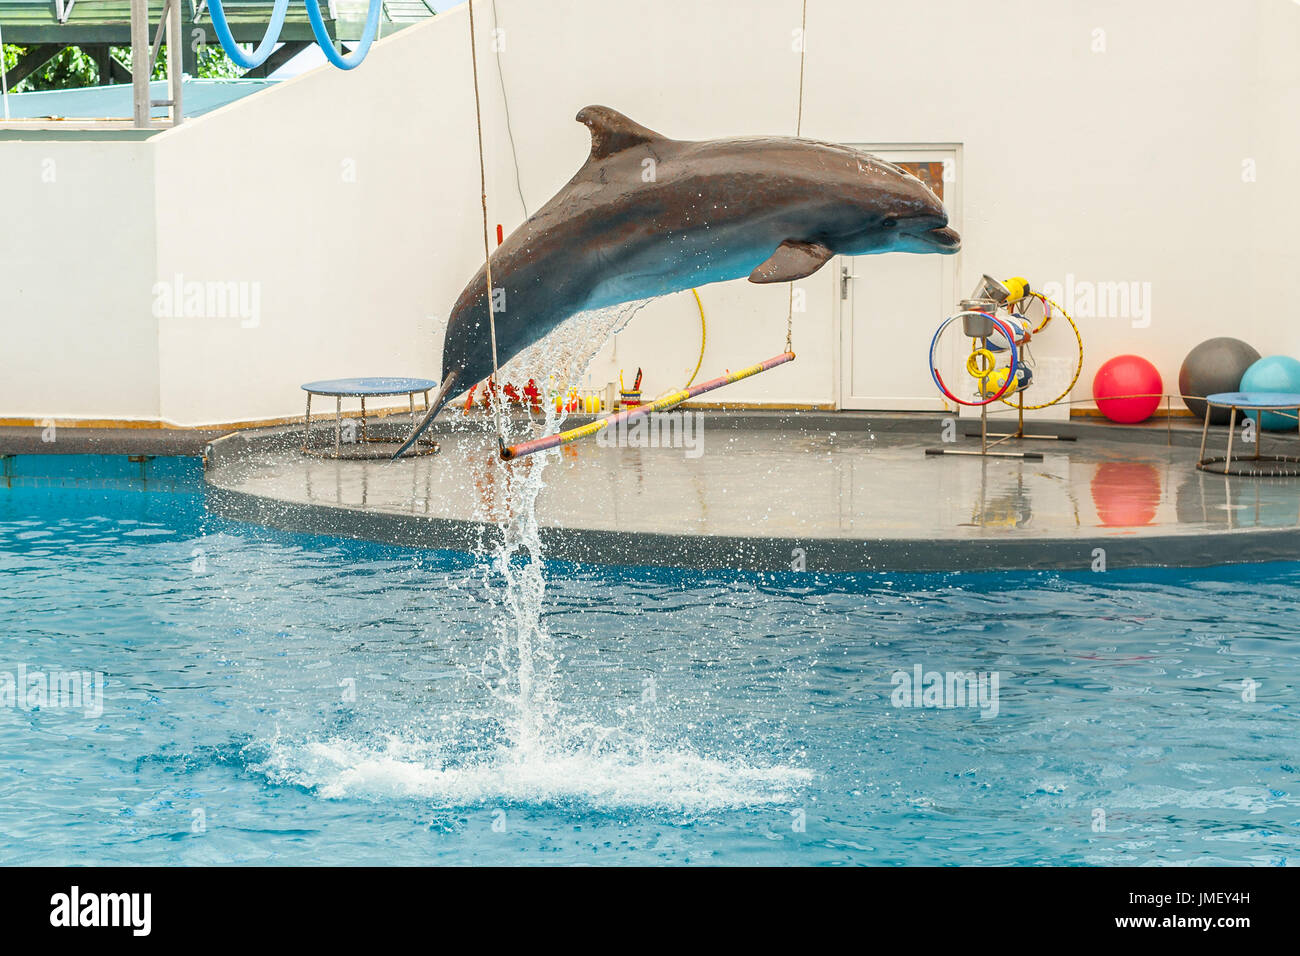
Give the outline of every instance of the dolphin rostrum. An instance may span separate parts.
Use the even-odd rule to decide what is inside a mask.
[[[939,198],[917,178],[891,163],[846,146],[795,138],[755,137],[686,142],[666,138],[608,107],[588,105],[575,118],[590,128],[593,145],[587,161],[556,195],[509,236],[491,255],[498,361],[502,365],[576,313],[746,276],[754,283],[786,282],[809,276],[837,254],[858,255],[892,252],[955,254],[961,245]],[[397,454],[407,451],[450,398],[492,373],[485,266],[459,295],[450,315],[444,341],[441,387],[419,426]]]

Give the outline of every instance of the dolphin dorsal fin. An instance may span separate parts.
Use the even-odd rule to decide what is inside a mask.
[[[605,106],[594,105],[583,108],[575,118],[590,128],[592,145],[589,161],[603,159],[613,154],[637,145],[647,144],[665,137],[639,124],[617,111]]]

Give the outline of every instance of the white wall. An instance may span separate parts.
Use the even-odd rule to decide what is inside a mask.
[[[0,382],[0,415],[87,414],[87,399],[98,417],[154,416],[185,425],[298,414],[301,381],[344,374],[438,374],[438,323],[480,261],[481,242],[466,10],[462,7],[378,42],[363,67],[346,74],[325,67],[137,144],[0,143],[1,182],[41,154],[94,163],[94,185],[81,204],[116,208],[145,248],[157,236],[152,274],[70,255],[57,267],[39,261],[56,243],[51,214],[70,202],[54,192],[21,192],[4,203],[32,223],[23,257],[30,284],[0,290],[6,316],[52,312],[49,329],[30,333],[35,356],[20,379]],[[1171,388],[1186,349],[1212,334],[1239,334],[1265,353],[1300,354],[1300,334],[1287,309],[1300,213],[1296,158],[1300,153],[1300,5],[1288,0],[1092,0],[1087,3],[810,0],[803,134],[839,142],[962,144],[962,291],[983,273],[1028,275],[1034,282],[1151,283],[1151,325],[1135,329],[1132,316],[1080,318],[1088,358],[1076,397],[1085,396],[1097,364],[1131,350],[1155,360]],[[589,137],[572,116],[584,105],[603,102],[674,138],[795,132],[799,57],[790,49],[801,1],[496,0],[506,46],[500,57],[524,196],[533,211],[569,178],[587,155]],[[783,345],[787,290],[739,282],[702,289],[710,326],[702,376],[767,358]],[[836,402],[834,276],[807,279],[810,311],[796,323],[797,364],[728,388],[727,400],[804,403]],[[595,362],[598,379],[641,364],[649,393],[680,383],[698,354],[698,317],[688,292],[653,304]],[[260,283],[261,321],[245,329],[237,318],[158,318],[156,346],[141,340],[140,287],[178,274],[188,279]],[[512,230],[522,219],[491,36],[492,6],[477,4],[491,219]],[[89,342],[53,361],[53,340]],[[106,311],[115,327],[74,335]],[[1245,159],[1256,161],[1257,182],[1241,178]],[[75,387],[84,376],[99,376],[93,391]]]
[[[1150,324],[1139,314],[1079,318],[1085,339],[1085,367],[1075,397],[1088,397],[1095,367],[1113,355],[1133,350],[1154,360],[1172,389],[1186,349],[1207,336],[1229,333],[1245,337],[1263,352],[1300,353],[1300,331],[1263,304],[1286,301],[1297,253],[1287,234],[1299,219],[1300,5],[1284,0],[1045,3],[1026,0],[913,0],[905,4],[810,0],[803,134],[838,142],[963,144],[963,292],[983,273],[1028,275],[1035,283],[1150,283]],[[503,63],[520,154],[528,158],[523,187],[534,207],[577,166],[586,132],[568,121],[576,105],[602,101],[667,134],[685,138],[794,130],[798,63],[789,43],[800,14],[800,0],[768,0],[744,5],[665,2],[612,28],[607,4],[515,2],[498,4],[509,42]],[[785,289],[754,289],[741,282],[704,291],[713,321],[705,370],[776,351],[785,319]],[[800,361],[787,372],[734,386],[727,396],[771,401],[767,388],[780,386],[782,401],[834,401],[831,324],[834,276],[810,278],[810,312],[796,332]],[[623,354],[675,374],[694,353],[689,296],[680,296],[636,322],[619,343]],[[1257,183],[1242,182],[1242,161],[1253,156],[1261,170]],[[506,182],[497,181],[497,204],[517,213]],[[665,343],[656,322],[667,321],[686,338]],[[1242,279],[1254,286],[1243,307]]]
[[[361,375],[439,375],[435,313],[444,312],[478,262],[477,174],[472,103],[451,80],[470,75],[468,44],[453,22],[408,29],[378,43],[363,66],[349,73],[325,67],[156,137],[159,237],[158,272],[161,277],[258,283],[262,313],[255,327],[239,317],[163,318],[158,329],[164,416],[177,424],[262,419],[301,413],[299,384],[314,379]]]
[[[141,142],[84,141],[66,142],[4,142],[0,142],[0,328],[4,332],[0,358],[0,420],[47,418],[155,420],[160,416],[156,324],[151,315],[149,290],[154,272],[152,152]]]

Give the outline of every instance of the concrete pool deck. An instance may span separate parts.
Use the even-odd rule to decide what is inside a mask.
[[[702,412],[702,453],[692,458],[681,448],[603,448],[590,438],[566,447],[548,462],[536,512],[548,558],[587,563],[781,571],[929,571],[1026,568],[1087,570],[1094,567],[1193,566],[1294,559],[1300,555],[1300,479],[1224,477],[1195,470],[1201,427],[1191,422],[1124,427],[1102,423],[1034,424],[1033,432],[1072,435],[1079,440],[1008,443],[1043,454],[1042,461],[924,454],[927,447],[942,447],[942,414]],[[234,433],[208,445],[205,474],[209,506],[223,516],[273,527],[431,548],[475,550],[490,541],[506,511],[506,475],[535,466],[495,461],[493,440],[479,422],[440,424],[440,455],[397,462],[323,459],[300,454],[301,429],[287,427]],[[1268,434],[1264,451],[1300,452],[1296,436]],[[1224,429],[1213,429],[1211,441],[1225,441]],[[371,429],[401,426],[375,419]],[[976,448],[979,440],[966,438],[958,447]]]

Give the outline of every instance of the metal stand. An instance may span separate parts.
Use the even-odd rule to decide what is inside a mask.
[[[162,106],[168,107],[168,117],[163,125],[178,126],[182,120],[182,51],[183,47],[180,0],[166,0],[152,44],[149,39],[149,15],[148,0],[130,0],[134,126],[138,128],[154,128],[152,108]],[[150,79],[165,35],[170,99],[151,100]]]
[[[1067,441],[1071,442],[1078,441],[1076,436],[1024,434],[1024,408],[1022,404],[1016,407],[1018,412],[1017,421],[1017,430],[1013,433],[989,433],[987,436],[999,439],[1036,440]],[[977,437],[978,433],[968,431],[963,437]]]
[[[1264,432],[1262,428],[1262,412],[1266,410],[1285,418],[1294,419],[1300,424],[1300,395],[1291,396],[1281,393],[1257,396],[1246,393],[1222,393],[1206,398],[1206,410],[1196,468],[1203,472],[1228,476],[1259,477],[1300,477],[1300,457],[1283,455],[1262,455],[1261,449]],[[1226,407],[1230,410],[1225,457],[1207,457],[1205,453],[1212,413],[1215,407]],[[1247,418],[1253,410],[1255,423],[1254,438],[1255,450],[1253,456],[1232,456],[1238,410]]]
[[[992,451],[995,446],[1015,438],[1024,437],[1052,437],[1050,436],[1024,436],[1012,434],[1000,435],[991,435],[988,431],[987,405],[982,405],[981,410],[981,428],[979,434],[981,441],[980,450],[974,450],[951,448],[926,448],[925,455],[962,455],[966,456],[1011,458],[1029,461],[1043,461],[1043,453],[1028,451]],[[996,441],[989,442],[990,437],[996,438]],[[967,437],[974,437],[974,433],[970,433]]]
[[[353,392],[340,393],[332,391],[304,388],[307,395],[301,453],[318,457],[355,460],[383,459],[391,456],[391,445],[400,444],[402,440],[383,436],[371,437],[368,428],[365,393]],[[335,397],[335,432],[332,454],[327,446],[315,446],[311,445],[312,425],[312,395]],[[343,443],[344,422],[341,405],[344,394],[360,398],[361,407],[358,440]],[[423,394],[424,411],[429,408],[429,389],[415,388],[392,391],[372,390],[370,395],[407,395],[411,433],[417,426],[415,397],[418,392]],[[412,456],[437,454],[440,446],[435,440],[422,438],[417,447],[408,454]],[[335,383],[315,383],[327,387]]]
[[[1043,460],[1043,455],[1037,452],[1017,451],[996,451],[990,450],[1005,441],[1023,437],[1023,408],[1020,412],[1020,423],[1016,434],[990,435],[988,429],[988,401],[980,406],[980,447],[979,451],[953,448],[926,448],[926,455],[953,455],[1008,458],[1039,461]],[[990,320],[976,316],[966,316],[963,321],[963,328],[968,337],[979,340],[981,350],[987,350],[988,336],[995,326]],[[991,299],[968,299],[961,302],[959,308],[964,312],[986,312],[990,314],[996,311],[997,302]],[[980,379],[979,392],[981,398],[987,399],[991,395],[986,390],[987,377]],[[1008,343],[1009,348],[1015,349],[1017,344],[1013,341]],[[996,439],[990,443],[990,436]],[[966,437],[974,437],[973,432]],[[986,374],[993,370],[987,369]]]

